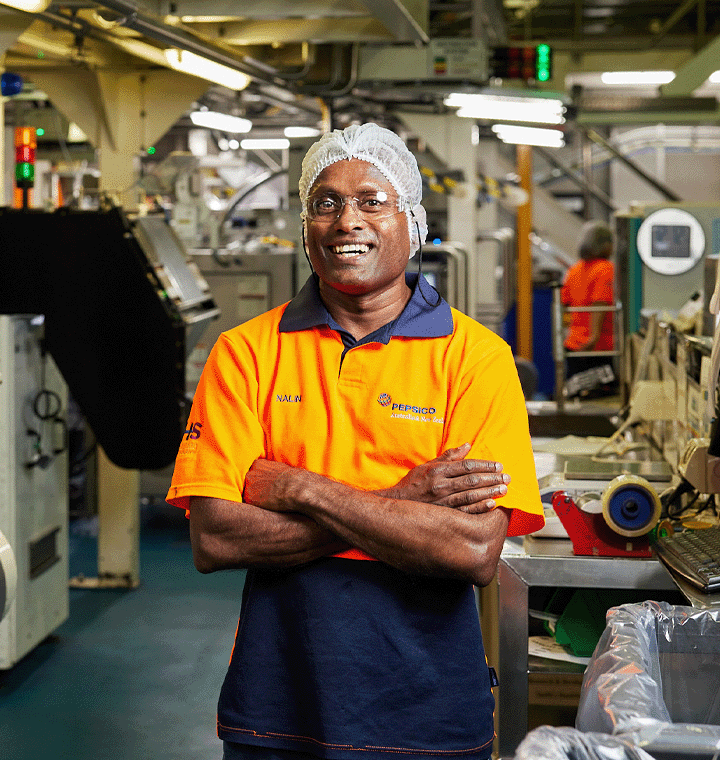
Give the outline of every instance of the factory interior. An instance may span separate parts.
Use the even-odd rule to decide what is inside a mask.
[[[299,181],[303,156],[321,134],[372,121],[399,134],[419,163],[429,232],[422,253],[422,273],[449,304],[499,335],[512,347],[525,399],[546,526],[534,534],[506,539],[493,581],[475,593],[488,662],[497,671],[494,758],[720,758],[720,321],[720,1],[696,0],[0,0],[0,661],[0,758],[18,760],[221,760],[215,712],[243,597],[244,570],[202,574],[194,568],[186,514],[165,501],[195,391],[208,355],[222,332],[293,299],[312,272],[303,250]],[[572,305],[563,300],[563,283],[579,257],[579,239],[588,222],[602,222],[612,230],[613,302]],[[567,326],[579,314],[589,321],[595,311],[608,318],[612,336],[607,348],[575,351],[596,362],[591,369],[568,376]]]

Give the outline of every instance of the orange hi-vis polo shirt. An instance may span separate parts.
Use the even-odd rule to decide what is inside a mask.
[[[210,355],[197,390],[188,425],[180,447],[167,502],[188,509],[190,496],[206,496],[241,502],[245,475],[257,457],[311,470],[360,489],[372,490],[393,486],[412,468],[466,442],[473,444],[467,458],[499,461],[511,478],[507,495],[498,500],[502,506],[513,510],[508,535],[521,535],[540,529],[543,519],[523,395],[510,347],[493,332],[442,302],[429,316],[419,288],[400,317],[381,331],[380,339],[346,349],[340,331],[318,299],[308,298],[305,289],[292,301],[222,334]],[[439,296],[422,277],[422,285],[431,301]]]
[[[315,276],[292,301],[221,335],[206,364],[177,460],[168,502],[186,509],[193,494],[241,502],[246,473],[258,456],[302,467],[364,490],[394,486],[410,469],[464,443],[472,442],[470,457],[500,461],[512,478],[501,504],[512,509],[509,533],[524,534],[540,528],[544,521],[521,387],[509,347],[498,336],[447,305],[421,276],[408,278],[413,294],[399,318],[358,342],[334,322],[321,301]],[[299,751],[330,760],[449,760],[488,760],[494,737],[492,678],[486,661],[473,587],[466,581],[409,574],[371,558],[355,550],[290,568],[248,569],[234,646],[218,704],[217,730],[219,738],[289,759]]]

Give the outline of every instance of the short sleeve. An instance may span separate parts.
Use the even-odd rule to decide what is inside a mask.
[[[504,472],[512,476],[507,495],[497,500],[499,505],[512,510],[508,531],[509,536],[529,534],[544,526],[544,512],[540,497],[525,402],[512,353],[508,345],[503,342],[487,350],[482,347],[474,351],[455,392],[453,391],[446,424],[446,443],[449,448],[469,442],[473,445],[467,457],[502,462]]]
[[[265,436],[257,414],[257,374],[252,354],[241,345],[234,345],[224,333],[217,341],[207,361],[197,388],[187,426],[180,444],[170,488],[167,497],[169,503],[188,510],[190,496],[206,496],[241,502],[245,477],[254,460],[265,455]]]

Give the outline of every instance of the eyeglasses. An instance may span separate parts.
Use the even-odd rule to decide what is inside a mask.
[[[307,217],[313,221],[328,223],[334,221],[339,218],[347,204],[351,205],[357,215],[366,220],[377,220],[390,217],[403,212],[408,208],[407,199],[401,196],[392,195],[382,191],[362,193],[358,197],[350,196],[343,196],[330,192],[315,196],[307,200]]]

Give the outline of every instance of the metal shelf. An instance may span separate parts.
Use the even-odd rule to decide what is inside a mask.
[[[499,704],[498,745],[500,756],[512,757],[517,747],[526,734],[528,726],[528,687],[530,675],[528,648],[529,624],[529,591],[531,587],[551,587],[654,590],[675,591],[677,587],[662,564],[654,558],[596,557],[582,557],[573,555],[571,542],[566,539],[540,539],[526,537],[506,539],[498,569],[498,672],[500,684],[497,694]],[[568,671],[553,663],[553,673],[560,675],[582,672],[582,665],[579,670]]]

